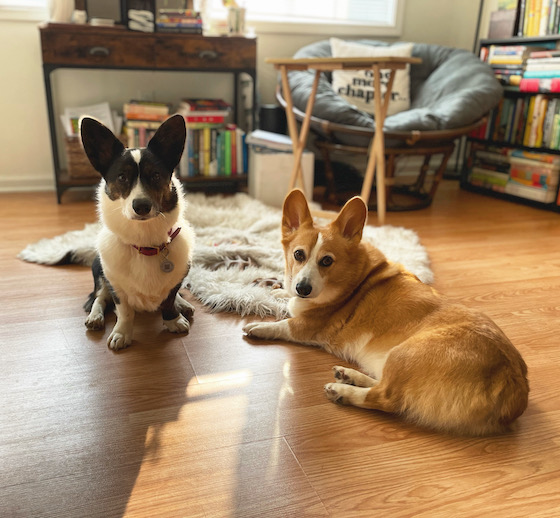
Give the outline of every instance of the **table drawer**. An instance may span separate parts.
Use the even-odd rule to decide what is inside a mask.
[[[128,68],[148,68],[153,69],[155,65],[154,37],[143,34],[136,34],[128,31],[118,34],[113,33],[103,34],[88,34],[84,31],[80,32],[73,32],[69,31],[56,33],[42,30],[41,34],[43,58],[45,64],[71,65],[76,66],[82,65],[89,66]]]
[[[236,69],[241,70],[254,69],[256,65],[256,39],[240,37],[210,37],[178,35],[156,35],[156,69],[183,69],[188,68],[204,70],[232,70]]]

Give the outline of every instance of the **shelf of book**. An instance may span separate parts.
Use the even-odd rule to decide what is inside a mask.
[[[76,178],[65,171],[59,155],[58,141],[62,138],[58,124],[58,116],[54,109],[52,75],[57,69],[90,69],[198,72],[223,72],[231,75],[233,86],[232,120],[240,126],[245,126],[246,120],[254,124],[256,112],[256,38],[237,36],[206,36],[199,34],[185,34],[147,33],[128,30],[121,27],[106,28],[87,25],[46,23],[40,26],[41,46],[50,135],[57,199],[60,204],[63,192],[70,188],[96,185],[97,179]],[[205,175],[199,175],[188,179],[188,185],[196,185],[205,183],[215,189],[221,184],[228,190],[233,185],[240,185],[245,181],[242,174],[233,181],[222,174],[215,179]],[[134,128],[135,146],[148,139],[152,128],[144,127]],[[252,89],[241,90],[244,82],[252,83]],[[251,102],[246,105],[239,101],[245,97]],[[90,86],[93,93],[96,88],[94,84]]]
[[[461,174],[460,184],[463,189],[505,200],[519,203],[546,210],[560,212],[560,191],[559,187],[560,169],[560,150],[522,146],[513,146],[508,143],[468,137],[466,157]]]
[[[542,209],[560,212],[559,182],[560,170],[560,89],[554,75],[560,67],[555,65],[560,59],[560,34],[530,35],[523,29],[523,35],[513,37],[480,39],[478,46],[480,58],[491,66],[497,78],[504,87],[504,95],[499,105],[489,114],[487,125],[478,129],[478,133],[468,136],[460,182],[463,189],[505,200],[519,203]],[[522,29],[518,26],[514,33]]]

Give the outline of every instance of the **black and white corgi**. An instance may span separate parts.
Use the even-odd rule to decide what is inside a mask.
[[[182,116],[176,114],[163,122],[145,148],[127,149],[104,124],[88,117],[81,118],[80,128],[83,147],[92,165],[102,176],[97,194],[98,213],[102,226],[97,242],[97,256],[93,264],[94,289],[84,307],[89,313],[85,323],[89,330],[103,329],[105,320],[104,315],[107,306],[115,304],[117,321],[106,343],[113,351],[129,346],[132,340],[134,315],[136,311],[150,311],[161,310],[163,321],[169,332],[186,333],[190,327],[189,318],[194,312],[193,306],[182,298],[178,291],[191,263],[195,234],[184,217],[186,205],[181,182],[172,174],[182,155],[186,136],[185,122]]]

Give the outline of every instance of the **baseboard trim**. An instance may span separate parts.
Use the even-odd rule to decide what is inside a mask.
[[[46,191],[55,191],[54,181],[52,179],[43,177],[28,177],[26,178],[20,178],[16,179],[6,178],[0,178],[0,192],[4,193],[17,192]]]

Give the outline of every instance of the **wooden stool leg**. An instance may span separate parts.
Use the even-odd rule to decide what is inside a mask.
[[[312,198],[305,193],[301,160],[309,132],[311,116],[318,86],[321,72],[316,70],[311,92],[307,103],[305,115],[300,131],[297,148],[294,153],[294,167],[292,173],[291,184],[295,184],[299,181],[302,189],[307,198],[310,199]]]
[[[385,151],[383,129],[384,121],[391,95],[392,87],[396,70],[391,68],[389,79],[385,93],[381,96],[381,70],[379,65],[374,65],[373,69],[375,94],[374,95],[374,109],[376,129],[373,141],[370,150],[370,155],[363,184],[361,196],[367,205],[369,200],[374,171],[376,178],[377,202],[378,224],[383,225],[385,221],[386,205],[385,178]]]
[[[288,77],[288,71],[286,66],[281,66],[280,68],[283,92],[286,103],[286,113],[290,137],[292,141],[292,145],[294,160],[289,186],[289,190],[294,189],[298,183],[308,198],[304,184],[302,171],[301,160],[309,131],[311,115],[320,77],[320,71],[316,70],[312,89],[306,107],[305,117],[300,131],[298,136],[297,126],[293,106],[293,102]]]
[[[288,77],[288,70],[286,66],[280,66],[279,68],[280,72],[283,92],[286,103],[286,110],[285,110],[288,126],[289,133],[292,143],[293,154],[295,156],[299,142],[299,138],[296,120],[293,108],[293,103]],[[294,161],[289,187],[289,192],[295,187],[295,183],[298,166],[297,162]]]

